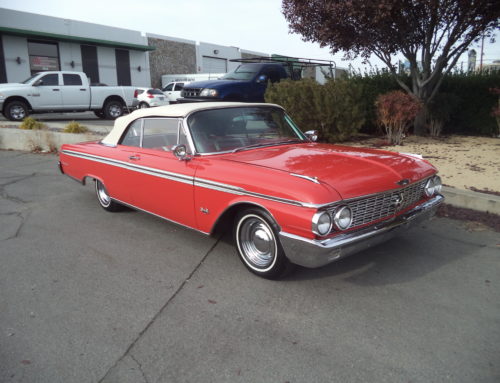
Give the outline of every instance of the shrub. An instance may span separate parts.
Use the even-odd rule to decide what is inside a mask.
[[[42,123],[31,117],[27,117],[25,118],[24,118],[19,128],[27,130],[38,130],[47,129],[46,125]]]
[[[286,80],[269,86],[265,95],[266,101],[282,105],[298,125],[304,130],[318,130],[320,134],[320,139],[332,142],[347,139],[358,132],[365,120],[365,111],[362,106],[362,90],[360,85],[350,84],[345,80],[331,80],[322,85],[311,79],[304,79],[299,81]]]
[[[497,131],[492,134],[500,139],[500,88],[490,88],[490,93],[497,95],[498,99],[498,100],[497,104],[493,107],[491,111],[491,115],[495,118],[497,125]]]
[[[422,108],[422,105],[413,97],[402,91],[394,91],[378,96],[376,101],[376,105],[379,123],[384,127],[387,137],[389,143],[397,145],[401,144],[405,134],[416,116]]]
[[[83,126],[77,122],[75,121],[71,121],[73,122],[68,123],[64,129],[63,132],[68,133],[84,133],[88,131],[87,127]]]

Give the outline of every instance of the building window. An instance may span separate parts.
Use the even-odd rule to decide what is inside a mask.
[[[60,70],[59,59],[59,54],[58,47],[57,43],[50,43],[38,41],[34,41],[28,40],[28,50],[30,65],[31,75],[41,71],[55,71]]]

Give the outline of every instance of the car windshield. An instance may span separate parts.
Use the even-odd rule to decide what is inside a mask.
[[[188,118],[188,124],[197,153],[213,153],[246,150],[257,147],[281,145],[298,142],[308,142],[304,135],[280,107],[246,107],[228,108],[200,111],[193,114]]]
[[[258,71],[254,66],[250,65],[241,65],[234,71],[226,74],[219,79],[226,80],[251,80],[256,75]]]
[[[25,84],[26,84],[32,81],[33,79],[34,78],[40,74],[38,73],[36,73],[20,83]]]

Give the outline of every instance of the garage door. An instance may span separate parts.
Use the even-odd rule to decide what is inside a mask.
[[[227,60],[225,59],[203,56],[202,59],[202,63],[203,73],[226,73],[227,71]]]

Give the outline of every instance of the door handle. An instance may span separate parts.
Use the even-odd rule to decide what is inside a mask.
[[[51,89],[54,91],[60,91],[60,89]]]
[[[129,156],[129,159],[132,160],[139,160],[140,158],[140,156],[138,155],[133,155]]]
[[[86,91],[86,89],[82,88],[81,87],[80,91]]]

